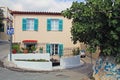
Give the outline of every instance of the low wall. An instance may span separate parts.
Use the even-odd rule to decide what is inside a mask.
[[[20,53],[22,54],[12,54],[12,61],[15,61],[15,59],[43,59],[51,61],[50,60],[50,54],[46,53],[42,54],[36,53],[38,54],[27,53],[29,54]],[[8,54],[8,61],[10,61],[10,54]]]
[[[17,66],[17,67],[30,69],[35,70],[53,70],[52,63],[50,60],[50,55],[46,53],[47,54],[34,54],[31,53],[27,54],[12,54],[12,58],[13,64],[14,62]],[[65,69],[70,68],[77,67],[81,65],[80,62],[80,55],[76,55],[78,56],[66,57],[62,57],[60,60],[60,69]],[[17,61],[14,59],[44,59],[50,61],[48,62],[41,62],[27,61]],[[10,55],[8,55],[8,62],[10,59]]]
[[[50,55],[46,53],[42,54],[34,54],[30,53],[28,54],[12,54],[12,62],[16,64],[18,66],[16,67],[23,68],[33,70],[52,70],[52,62],[50,60]],[[50,61],[48,62],[41,62],[27,61],[17,61],[14,59],[44,59]],[[10,61],[10,55],[8,55],[8,61]]]
[[[14,61],[14,62],[17,66],[21,68],[25,68],[35,70],[46,70],[51,71],[52,69],[52,62],[37,62],[23,61]]]
[[[60,60],[60,64],[61,68],[66,69],[67,68],[71,68],[80,66],[80,55],[75,56],[65,58],[61,58]]]

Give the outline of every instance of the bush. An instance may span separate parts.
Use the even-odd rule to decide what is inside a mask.
[[[120,55],[118,55],[115,59],[115,60],[117,64],[120,64]]]
[[[74,56],[75,55],[79,55],[80,50],[81,49],[77,48],[72,50]]]
[[[36,62],[50,62],[48,60],[42,59],[14,59],[17,61],[23,61]]]
[[[18,43],[13,43],[12,46],[12,50],[16,51],[15,50],[17,51],[15,52],[19,52],[20,50],[20,44]]]

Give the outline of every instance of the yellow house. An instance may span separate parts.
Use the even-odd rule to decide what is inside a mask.
[[[8,27],[12,27],[13,16],[11,14],[11,10],[7,7],[3,7],[5,6],[1,7],[0,8],[1,10],[2,8],[4,17],[3,21],[3,25],[0,30],[0,40],[3,40],[8,41],[9,37],[9,35],[7,35],[7,29]]]
[[[29,48],[33,46],[37,47],[37,51],[39,52],[40,50],[38,49],[43,48],[43,53],[51,53],[49,54],[54,55],[58,54],[59,56],[72,54],[72,49],[77,47],[81,45],[78,45],[80,44],[74,45],[71,39],[71,35],[70,31],[72,26],[72,20],[65,18],[60,14],[62,13],[48,12],[35,12],[17,11],[12,11],[12,14],[14,18],[13,21],[14,33],[13,38],[13,42],[16,43],[20,43],[21,45],[21,47],[25,47]]]

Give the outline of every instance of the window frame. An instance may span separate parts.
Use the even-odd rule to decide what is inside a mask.
[[[38,31],[39,21],[38,23],[38,18],[22,18],[22,31]],[[32,23],[31,24],[31,22],[32,22]],[[29,27],[29,25],[30,25],[30,26]]]
[[[34,26],[35,22],[34,19],[36,18],[26,18],[26,30],[29,31],[34,31],[34,30],[35,24]],[[31,24],[31,22],[32,22],[32,23]]]
[[[55,18],[48,18],[47,21],[47,31],[61,31],[62,33],[63,29],[63,19]]]
[[[58,55],[59,54],[59,44],[50,44],[50,53],[51,55],[56,55],[57,54]],[[56,51],[56,46],[57,46],[57,51]],[[56,53],[56,52],[58,52]]]
[[[59,31],[59,19],[51,19],[51,31]]]

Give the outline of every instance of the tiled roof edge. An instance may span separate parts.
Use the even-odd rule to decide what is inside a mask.
[[[61,13],[59,12],[41,12],[29,11],[11,11],[11,13],[12,15],[17,14],[35,14],[48,15],[61,15]]]

